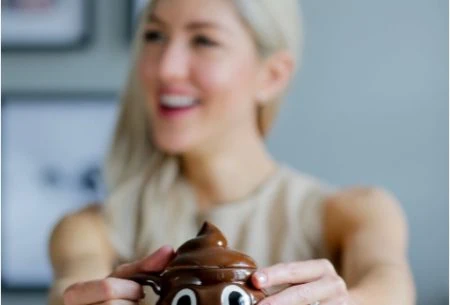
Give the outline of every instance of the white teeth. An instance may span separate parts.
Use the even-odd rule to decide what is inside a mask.
[[[195,98],[186,96],[167,95],[163,95],[160,97],[160,101],[163,106],[174,108],[180,108],[192,106],[196,104],[197,104],[197,100]]]

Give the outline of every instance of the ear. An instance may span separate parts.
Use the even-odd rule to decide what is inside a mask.
[[[261,70],[261,79],[256,94],[256,99],[260,105],[277,98],[286,89],[293,75],[295,66],[294,59],[291,53],[287,51],[280,51],[273,54],[263,62],[263,66]]]

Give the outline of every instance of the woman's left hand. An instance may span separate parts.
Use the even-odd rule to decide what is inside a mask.
[[[338,275],[332,263],[325,259],[321,259],[290,263],[282,263],[260,270],[252,275],[252,282],[256,288],[263,289],[278,285],[290,284],[291,286],[273,295],[267,297],[260,302],[259,305],[308,305],[312,304],[329,305],[355,305],[350,299],[346,284],[342,278]]]

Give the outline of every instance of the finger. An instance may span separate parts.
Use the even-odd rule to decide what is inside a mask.
[[[141,260],[131,263],[118,266],[114,272],[109,276],[113,277],[124,278],[129,277],[137,273],[142,272],[152,272],[159,271],[163,270],[166,265],[170,262],[174,255],[174,249],[169,246],[163,246],[149,256]]]
[[[303,305],[314,304],[314,302],[341,297],[346,291],[346,286],[343,280],[337,276],[327,276],[313,282],[290,287],[282,291],[263,300],[261,305]]]
[[[347,300],[343,298],[339,298],[339,299],[328,300],[326,301],[320,302],[320,305],[352,305]]]
[[[125,300],[113,300],[109,301],[95,304],[92,305],[136,305],[140,304],[138,302],[134,302]]]
[[[138,305],[138,302],[134,302],[125,300],[114,300],[110,301],[94,304],[95,305]]]
[[[132,301],[137,301],[145,296],[142,287],[138,284],[132,281],[115,278],[107,278],[102,280],[91,281],[78,283],[71,286],[64,292],[64,305],[79,305],[100,303],[116,299],[122,299]]]
[[[278,264],[267,268],[262,269],[259,271],[254,273],[252,277],[252,282],[256,288],[267,288],[267,287],[285,284],[298,284],[310,282],[317,280],[325,275],[329,274],[331,275],[336,274],[334,267],[330,261],[325,259],[321,259],[317,260],[312,260],[299,262]]]

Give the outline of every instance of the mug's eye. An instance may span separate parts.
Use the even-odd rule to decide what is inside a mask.
[[[240,287],[236,285],[230,285],[225,287],[223,291],[222,290],[221,301],[222,305],[251,305],[251,302],[249,294],[244,290]]]
[[[172,301],[171,305],[197,305],[196,296],[193,290],[185,288],[185,289],[180,290],[175,296]]]

